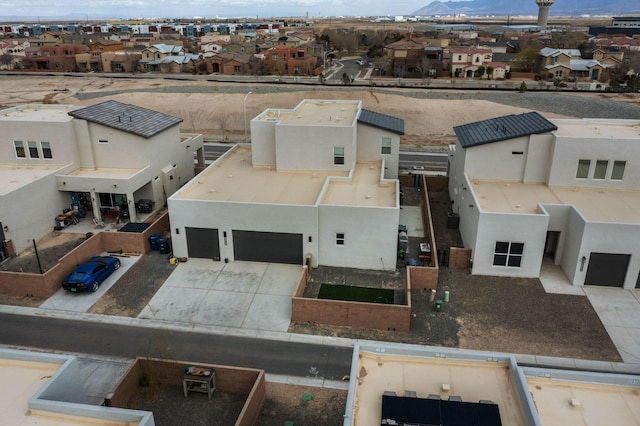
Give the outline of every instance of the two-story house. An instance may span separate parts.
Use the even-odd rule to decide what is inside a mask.
[[[29,56],[24,59],[25,66],[35,70],[46,70],[62,72],[77,71],[76,55],[89,52],[88,46],[79,46],[68,44],[60,44],[40,47],[37,51],[34,56]]]
[[[613,60],[608,63],[602,63],[594,57],[593,59],[582,59],[580,50],[576,49],[557,49],[546,47],[540,50],[541,64],[540,71],[549,78],[584,80],[599,80],[606,79],[608,70],[615,67],[613,64],[616,60]]]
[[[449,67],[452,76],[465,78],[480,77],[487,75],[495,79],[504,79],[510,70],[510,65],[500,62],[493,61],[493,53],[491,49],[486,47],[449,47],[450,59]],[[488,72],[489,68],[491,68],[491,72]]]
[[[404,131],[403,120],[363,109],[360,101],[304,100],[293,109],[268,109],[251,120],[251,144],[236,145],[168,199],[174,255],[181,257],[206,258],[218,261],[248,261],[337,266],[394,271],[396,265],[398,224],[400,211],[398,173],[399,140]]]
[[[108,101],[84,108],[67,105],[24,105],[0,111],[0,125],[3,131],[3,138],[0,142],[0,219],[5,239],[11,240],[17,253],[30,246],[31,240],[40,238],[54,228],[54,217],[73,205],[92,219],[100,220],[114,209],[127,211],[132,222],[137,220],[136,203],[141,199],[150,200],[156,209],[161,208],[169,196],[194,176],[194,153],[198,152],[200,164],[204,164],[201,135],[180,135],[179,128],[180,118],[143,108],[114,101]]]
[[[159,43],[144,49],[141,53],[141,58],[139,62],[140,71],[147,72],[152,72],[156,71],[169,73],[190,72],[195,68],[195,61],[199,59],[199,55],[187,53],[182,46]]]
[[[263,51],[257,56],[263,59],[265,66],[269,73],[281,75],[315,75],[318,73],[317,66],[317,57],[308,55],[305,47],[290,47],[283,44],[279,44]]]
[[[449,192],[452,202],[452,214],[459,216],[459,227],[464,246],[472,250],[472,274],[523,277],[538,277],[544,261],[559,265],[572,285],[599,285],[629,288],[640,287],[640,131],[640,120],[576,119],[546,119],[536,112],[511,115],[454,127],[457,138],[456,146],[450,146],[449,165]]]

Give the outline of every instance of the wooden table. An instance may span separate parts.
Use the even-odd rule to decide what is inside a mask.
[[[183,376],[183,388],[184,396],[187,397],[189,391],[193,392],[206,393],[210,400],[216,388],[215,381],[215,371],[210,368],[187,367]]]

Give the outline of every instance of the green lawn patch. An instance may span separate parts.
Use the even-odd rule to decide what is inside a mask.
[[[322,299],[339,300],[361,302],[375,303],[392,304],[394,303],[394,290],[386,289],[360,287],[345,285],[325,284],[321,284],[318,296],[318,299]]]

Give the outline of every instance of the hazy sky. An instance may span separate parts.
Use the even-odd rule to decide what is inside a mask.
[[[68,0],[61,1],[48,0],[0,0],[0,17],[15,16],[61,16],[70,15],[81,17],[88,15],[89,20],[93,17],[135,18],[170,17],[238,17],[247,16],[264,18],[274,16],[305,16],[308,12],[310,17],[319,16],[341,16],[402,15],[411,13],[432,2],[432,0],[229,0]]]

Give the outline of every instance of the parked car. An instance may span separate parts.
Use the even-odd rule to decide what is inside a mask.
[[[356,60],[356,64],[362,66],[366,65],[366,61],[360,58],[361,59]]]
[[[100,284],[116,270],[120,268],[121,263],[118,258],[111,256],[94,256],[84,263],[77,266],[74,271],[63,280],[62,285],[62,289],[72,292],[76,292],[85,290],[90,292],[94,292],[98,290]]]

